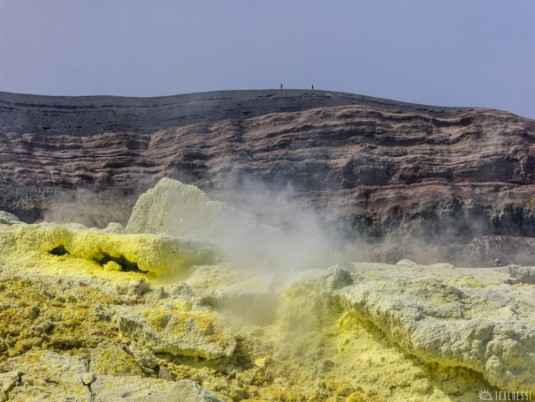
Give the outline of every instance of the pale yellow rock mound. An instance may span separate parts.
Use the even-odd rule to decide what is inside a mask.
[[[89,229],[79,225],[61,225],[46,223],[31,225],[20,223],[14,223],[8,226],[0,227],[0,246],[2,250],[0,262],[6,266],[14,268],[58,269],[64,271],[83,273],[116,272],[146,274],[155,276],[176,275],[185,269],[195,265],[210,264],[218,260],[216,249],[209,244],[167,236],[146,234],[119,234],[103,230]]]

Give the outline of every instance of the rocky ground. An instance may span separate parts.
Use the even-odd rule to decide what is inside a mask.
[[[460,268],[446,263],[422,266],[404,258],[396,264],[352,262],[332,251],[296,241],[283,230],[259,222],[254,216],[212,199],[197,188],[166,179],[140,197],[126,226],[112,222],[104,229],[88,228],[79,224],[25,224],[5,211],[0,218],[0,401],[416,401],[475,401],[480,392],[518,392],[527,396],[535,391],[535,272],[534,267]],[[308,258],[288,261],[282,251],[284,246],[294,254],[308,254]],[[235,257],[245,252],[243,245],[262,244],[243,260]]]
[[[112,220],[125,224],[137,197],[162,177],[173,177],[198,186],[217,199],[234,203],[257,191],[251,182],[275,193],[291,188],[293,197],[305,206],[313,207],[337,228],[356,241],[364,241],[372,251],[362,259],[389,262],[408,257],[425,264],[447,260],[458,265],[489,266],[532,263],[535,232],[534,194],[535,178],[535,122],[503,111],[471,108],[447,108],[410,104],[337,92],[294,90],[268,90],[260,91],[229,91],[156,98],[82,97],[51,97],[0,93],[0,208],[18,216],[24,221],[78,222],[103,227]]]

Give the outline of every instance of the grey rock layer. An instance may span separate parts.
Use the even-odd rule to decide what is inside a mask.
[[[408,104],[342,93],[317,91],[231,91],[157,98],[77,97],[48,97],[0,93],[0,209],[14,213],[25,221],[43,218],[103,225],[111,221],[125,223],[137,196],[163,176],[179,178],[221,198],[231,176],[239,184],[245,176],[273,188],[292,186],[300,203],[321,210],[335,210],[346,231],[371,239],[404,236],[431,239],[439,243],[460,242],[458,250],[481,263],[494,265],[495,259],[525,264],[533,256],[522,253],[507,253],[507,247],[516,241],[505,240],[506,247],[476,241],[480,236],[535,237],[534,193],[535,187],[535,122],[509,113],[489,109],[447,108]],[[388,251],[376,257],[388,261]]]

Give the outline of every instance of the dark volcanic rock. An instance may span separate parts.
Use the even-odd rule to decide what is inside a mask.
[[[477,254],[480,262],[507,262],[493,251],[502,248],[510,236],[535,238],[535,121],[497,110],[422,106],[348,94],[318,91],[274,90],[270,91],[229,91],[154,98],[88,97],[50,97],[0,93],[0,207],[28,221],[43,218],[74,220],[101,225],[113,219],[124,223],[137,196],[160,177],[170,176],[195,184],[216,196],[231,176],[237,183],[244,177],[264,183],[269,187],[292,186],[299,201],[320,210],[336,210],[347,231],[372,241],[386,237],[403,244],[407,236],[460,245],[455,250]],[[487,236],[502,236],[490,242]]]

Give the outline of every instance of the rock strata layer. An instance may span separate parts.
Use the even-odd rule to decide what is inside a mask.
[[[435,244],[453,243],[463,262],[492,265],[514,262],[524,264],[533,258],[527,245],[519,252],[507,252],[518,237],[535,238],[535,121],[492,109],[446,108],[409,104],[336,92],[291,90],[267,91],[230,91],[157,98],[79,97],[49,97],[0,93],[0,207],[28,221],[43,218],[103,225],[110,221],[125,222],[138,195],[163,176],[179,178],[221,198],[229,200],[229,183],[240,183],[245,179],[262,183],[272,189],[292,187],[299,202],[321,211],[336,211],[336,222],[352,235],[372,241],[389,237],[397,246],[408,243],[400,238],[432,239]],[[396,249],[374,253],[377,259],[393,261]],[[438,259],[452,253],[441,248]],[[412,252],[405,247],[405,256]]]

